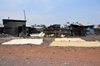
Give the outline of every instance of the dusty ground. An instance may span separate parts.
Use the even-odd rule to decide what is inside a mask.
[[[14,46],[0,45],[0,66],[100,66],[100,48],[85,48],[69,47],[50,47],[48,46],[49,44],[53,39],[54,38],[47,38],[49,39],[44,39],[44,44],[40,46],[30,45],[20,45],[20,46],[18,45]],[[89,36],[85,37],[80,37],[86,40],[90,41],[90,39],[92,40],[96,40],[100,41],[100,36]],[[0,39],[0,43],[4,42],[2,41],[6,41],[9,39]]]

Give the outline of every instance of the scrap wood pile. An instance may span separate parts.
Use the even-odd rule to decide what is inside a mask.
[[[45,37],[65,37],[67,33],[66,34],[67,31],[63,28],[61,28],[59,24],[55,24],[53,25],[52,25],[46,28],[43,32],[45,33]],[[44,37],[43,35],[42,37]]]
[[[12,37],[13,37],[13,36],[6,34],[0,34],[0,38],[4,38],[9,37],[7,38]]]
[[[100,35],[100,28],[95,28],[94,31],[96,35]]]

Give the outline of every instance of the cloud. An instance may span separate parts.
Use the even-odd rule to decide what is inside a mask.
[[[100,15],[100,12],[96,12],[96,14]]]
[[[24,17],[23,13],[19,12],[0,12],[0,23],[2,23],[2,19],[8,19],[6,18],[10,17],[10,19],[16,19],[21,20],[19,19],[23,20],[24,18]]]
[[[0,9],[0,22],[2,22],[2,19],[10,17],[12,19],[24,19],[23,14],[23,12],[19,10],[23,10],[25,7],[27,11],[30,7],[31,9],[30,8],[30,13],[29,11],[27,15],[26,13],[27,17],[27,21],[28,20],[27,24],[31,24],[29,25],[37,23],[36,24],[44,23],[42,24],[47,24],[58,23],[58,19],[57,19],[53,16],[46,14],[41,15],[41,13],[46,13],[54,9],[56,5],[57,6],[62,0],[1,0],[0,2],[4,3],[1,5],[0,6],[1,9],[5,11],[1,11]],[[35,11],[37,13],[32,13],[32,11]],[[32,10],[31,6],[32,7],[34,8]]]
[[[57,21],[58,19],[51,15],[41,15],[43,16],[32,13],[28,13],[26,14],[27,20],[27,25],[40,24],[44,24],[49,25],[55,23],[59,23]],[[2,23],[2,19],[8,19],[6,18],[10,17],[10,19],[23,20],[24,18],[24,16],[22,12],[18,13],[20,12],[0,12],[0,23]]]
[[[45,10],[50,11],[54,9],[58,6],[63,2],[65,1],[63,0],[33,0],[29,2],[33,3],[33,5],[37,8],[43,8]]]
[[[19,5],[23,4],[28,0],[3,0],[4,3],[11,5]]]
[[[53,24],[65,24],[67,22],[78,22],[76,21],[83,23],[91,22],[89,23],[94,24],[96,23],[94,22],[98,22],[99,23],[100,22],[99,17],[94,17],[96,18],[92,17],[80,17],[82,18],[78,17],[77,18],[79,19],[77,19],[73,17],[70,17],[66,16],[68,17],[61,16],[47,15],[43,15],[35,14],[34,12],[32,13],[26,13],[27,21],[27,25],[40,24],[44,24],[48,25]],[[12,19],[23,20],[24,18],[23,12],[0,12],[0,23],[2,23],[2,19],[7,19],[9,16],[11,20]]]
[[[27,21],[28,19],[27,25],[40,24],[44,24],[48,25],[53,24],[57,24],[61,23],[62,18],[61,20],[58,20],[58,17],[56,17],[52,15],[39,15],[32,13],[27,15]]]
[[[95,21],[99,23],[100,21],[98,15],[97,16],[94,20],[94,18],[96,15],[90,18],[82,19],[85,17],[81,17],[83,18],[80,17],[85,15],[80,15],[78,12],[76,15],[74,10],[73,12],[70,8],[68,10],[68,7],[71,7],[66,5],[67,4],[72,4],[74,1],[75,3],[79,1],[78,0],[0,0],[0,21],[1,23],[3,18],[7,18],[10,17],[12,19],[24,19],[24,16],[22,10],[25,9],[26,11],[27,20],[28,20],[27,24],[30,25],[37,23],[35,24],[42,24],[40,23],[45,24],[52,24],[59,23],[63,23],[63,24],[68,21],[80,21],[85,22],[89,21],[90,22],[94,22],[95,24]],[[79,17],[76,17],[80,19],[73,18],[77,15]],[[95,13],[100,15],[100,12],[97,12]],[[70,10],[72,11],[70,12],[69,12]],[[71,16],[72,18],[69,17]],[[90,17],[89,15],[88,17]]]
[[[18,10],[23,8],[23,5],[27,3],[27,0],[1,0],[0,3],[1,1],[0,8],[1,10],[0,11],[4,10],[4,11],[8,12],[6,11],[11,11]]]
[[[31,8],[35,9],[36,8],[46,11],[44,10],[50,11],[56,8],[56,6],[60,5],[63,1],[64,3],[64,0],[1,0],[0,3],[1,1],[0,8],[3,10],[11,10],[9,11],[14,10],[27,9]],[[32,10],[33,9],[31,9],[31,10]]]

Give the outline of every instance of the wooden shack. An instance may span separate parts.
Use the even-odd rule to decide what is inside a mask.
[[[100,27],[96,27],[95,29],[94,27],[94,32],[96,35],[100,35]]]
[[[7,19],[3,19],[4,29],[4,33],[7,34],[14,36],[15,36],[18,37],[16,36],[26,35],[26,20],[19,20]]]
[[[68,27],[70,28],[70,32],[71,34],[69,35],[76,36],[74,35],[84,36],[88,34],[92,34],[93,33],[93,29],[94,25],[86,25],[78,24],[80,25],[74,24],[72,24]]]

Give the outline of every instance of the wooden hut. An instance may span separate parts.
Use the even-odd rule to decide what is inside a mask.
[[[88,25],[76,24],[72,24],[68,27],[70,28],[70,32],[71,34],[69,35],[76,36],[74,35],[84,36],[88,34],[92,34],[93,33],[93,29],[94,25]]]
[[[4,33],[7,34],[14,36],[17,36],[26,35],[26,20],[19,20],[7,19],[3,19],[4,29]]]

